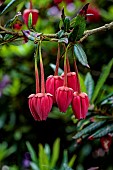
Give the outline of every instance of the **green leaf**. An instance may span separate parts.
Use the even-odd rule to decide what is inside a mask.
[[[60,30],[57,34],[58,38],[61,38],[64,34],[64,30]]]
[[[73,156],[70,160],[68,164],[69,167],[72,167],[74,164],[75,160],[77,156],[75,155],[73,155]]]
[[[100,90],[103,86],[109,74],[113,64],[113,59],[111,59],[111,60],[108,64],[108,65],[103,68],[105,69],[103,69],[101,74],[99,78],[95,88],[94,91],[91,101],[93,104],[96,99],[98,95]]]
[[[11,1],[10,1],[0,14],[1,15],[5,14],[15,8],[19,3],[23,1],[24,0],[13,0]]]
[[[85,53],[81,45],[79,44],[75,44],[74,47],[74,53],[76,57],[82,65],[89,67],[86,54]]]
[[[50,66],[55,72],[56,65],[51,63],[50,62]],[[58,75],[60,75],[64,72],[63,71],[60,67],[58,70]]]
[[[65,17],[64,24],[64,31],[67,32],[69,30],[70,26],[70,22],[69,18]]]
[[[86,21],[84,17],[80,15],[78,15],[77,17],[76,15],[75,21],[73,18],[74,23],[73,27],[74,27],[73,31],[70,33],[69,38],[70,41],[73,42],[76,40],[76,41],[80,39],[82,36],[85,30],[86,26]],[[71,24],[72,26],[72,21]]]
[[[84,78],[79,72],[79,78],[81,90],[82,92],[86,92],[86,87],[84,82]]]
[[[94,122],[90,124],[90,125],[86,127],[75,135],[76,136],[73,136],[74,139],[78,139],[79,138],[83,136],[81,135],[84,135],[88,133],[90,133],[103,125],[106,121],[104,120],[100,122]]]
[[[32,161],[34,161],[36,164],[38,162],[36,152],[35,151],[29,142],[27,141],[26,143],[28,150],[30,153]]]
[[[50,167],[53,168],[54,168],[57,161],[59,157],[60,149],[60,140],[61,139],[57,138],[54,143],[53,146],[52,154],[51,158]]]
[[[33,162],[30,162],[30,167],[31,165],[32,170],[40,170],[37,164]]]
[[[94,91],[94,81],[90,73],[88,72],[85,79],[85,83],[87,91],[87,93],[90,100],[92,97],[92,95]]]
[[[39,166],[40,170],[48,170],[49,168],[49,161],[47,156],[42,145],[43,144],[39,144]]]
[[[100,138],[106,135],[111,132],[113,132],[113,124],[107,124],[107,125],[101,128],[93,134],[90,136],[89,135],[89,139],[91,139],[91,140],[96,138]]]

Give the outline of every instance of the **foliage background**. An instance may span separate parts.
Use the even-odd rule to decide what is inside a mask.
[[[112,150],[113,146],[112,144],[109,153],[105,153],[102,149],[99,139],[92,141],[86,140],[84,141],[76,147],[75,140],[71,138],[75,134],[76,128],[76,124],[74,123],[69,110],[66,114],[58,114],[58,116],[55,116],[58,110],[54,107],[47,121],[43,122],[35,122],[30,113],[28,106],[28,96],[35,91],[34,59],[34,46],[33,42],[29,42],[18,46],[11,44],[5,45],[0,47],[0,81],[1,83],[5,75],[8,80],[8,85],[7,82],[3,89],[0,88],[1,95],[0,100],[0,164],[1,169],[6,164],[9,168],[14,167],[18,169],[26,169],[23,164],[24,157],[26,152],[28,152],[28,149],[26,145],[26,141],[29,141],[37,153],[38,157],[38,145],[40,142],[43,146],[47,143],[52,147],[54,142],[56,138],[60,138],[60,154],[57,166],[59,166],[62,161],[63,157],[63,151],[64,149],[68,150],[68,155],[70,159],[76,153],[76,158],[73,169],[79,170],[83,170],[87,169],[91,167],[98,167],[104,170],[113,170],[113,165],[112,160],[113,154]],[[90,69],[83,66],[77,61],[78,69],[80,73],[83,80],[84,80],[86,73],[90,72],[94,81],[95,86],[104,66],[106,66],[112,58],[113,44],[113,30],[108,30],[108,31],[95,34],[95,35],[90,36],[82,43],[84,51],[86,52]],[[59,12],[54,16],[49,14],[49,10],[55,4],[50,0],[39,0],[37,3],[37,0],[33,0],[33,6],[39,10],[39,19],[36,26],[36,30],[39,32],[48,33],[56,33],[59,29],[59,18],[60,12],[63,4],[65,7],[65,11],[67,16],[71,17],[76,16],[77,11],[85,4],[79,0],[74,0],[74,10],[68,10],[67,5],[66,3],[59,5]],[[99,0],[101,1],[93,0],[88,0],[84,3],[89,2],[93,5],[98,7],[100,12],[101,18],[99,22],[91,23],[87,23],[87,29],[90,29],[98,27],[110,22],[113,20],[113,0]],[[57,43],[45,42],[43,44],[43,57],[45,73],[45,78],[53,73],[53,69],[50,67],[50,63],[55,64],[56,60],[57,50]],[[24,1],[15,8],[0,18],[1,25],[3,24],[15,15],[16,12],[20,10],[23,11],[27,6],[28,1]],[[113,67],[105,83],[101,88],[104,92],[104,96],[106,96],[112,92],[113,92]],[[0,7],[1,11],[9,2],[9,0],[6,0],[4,4]],[[63,70],[62,62],[60,66]],[[22,28],[26,29],[25,24]]]

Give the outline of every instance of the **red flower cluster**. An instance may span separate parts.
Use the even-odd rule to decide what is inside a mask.
[[[80,85],[78,76],[78,72],[77,67],[75,61],[74,62],[75,68],[75,72],[71,72],[70,69],[69,61],[67,57],[67,51],[66,49],[64,60],[64,73],[60,76],[58,75],[58,71],[60,55],[60,45],[58,45],[58,52],[57,57],[55,74],[54,75],[50,75],[47,79],[45,84],[44,81],[44,72],[42,60],[40,57],[41,82],[41,90],[40,92],[39,83],[38,70],[35,63],[36,86],[36,94],[32,94],[28,97],[29,99],[29,107],[32,114],[35,120],[41,121],[42,120],[46,120],[48,116],[48,115],[51,110],[53,103],[57,104],[58,107],[61,112],[66,112],[67,108],[68,110],[69,105],[72,105],[72,109],[74,114],[77,119],[84,119],[86,116],[88,109],[89,105],[89,101],[88,97],[86,93],[80,91]],[[40,52],[41,50],[39,46]],[[41,57],[41,52],[40,55]],[[46,88],[46,93],[45,91]]]

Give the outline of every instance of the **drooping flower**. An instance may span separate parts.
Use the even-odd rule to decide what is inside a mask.
[[[73,96],[73,89],[65,86],[60,86],[62,87],[57,88],[56,93],[56,101],[58,105],[59,110],[62,112],[66,112],[67,109],[71,103]]]
[[[53,102],[56,103],[56,91],[58,87],[63,86],[63,80],[62,76],[59,76],[58,73],[59,66],[60,52],[60,45],[58,42],[58,51],[57,55],[56,66],[54,74],[54,76],[52,75],[49,76],[46,81],[46,91],[47,93],[51,93],[53,96]]]
[[[71,103],[73,96],[73,89],[68,87],[67,84],[67,53],[68,47],[67,47],[65,52],[64,61],[64,81],[63,86],[62,86],[58,88],[57,87],[56,94],[56,100],[58,107],[61,112],[66,112],[66,111],[68,107]]]
[[[47,78],[46,83],[46,91],[47,93],[51,93],[53,96],[53,102],[56,103],[56,91],[58,87],[63,86],[63,78],[60,76],[55,76],[51,75]]]
[[[39,121],[46,120],[48,116],[48,114],[50,111],[52,107],[53,101],[53,96],[49,93],[38,93],[36,94],[32,94],[28,97],[29,99],[29,107],[33,117],[34,117],[35,120]]]
[[[37,9],[32,9],[32,3],[30,0],[30,8],[29,9],[25,9],[23,13],[23,18],[24,22],[28,27],[28,23],[30,14],[32,15],[32,26],[35,26],[38,20],[39,12]]]
[[[86,116],[88,109],[89,105],[89,101],[88,96],[87,94],[83,92],[79,93],[78,92],[74,92],[73,94],[72,105],[72,109],[76,118],[79,119],[84,119]]]
[[[40,91],[39,82],[39,78],[37,64],[37,54],[36,52],[35,59],[35,69],[36,85],[36,94],[32,94],[27,98],[29,98],[28,102],[30,111],[31,111],[31,113],[35,120],[39,121],[46,120],[50,111],[52,107],[53,101],[53,95],[49,93],[45,93],[45,88],[44,75],[44,71],[42,59],[41,52],[41,41],[39,44],[39,50],[40,62],[41,78],[41,93]]]
[[[71,88],[75,91],[78,91],[77,82],[77,77],[75,72],[68,72],[67,75],[67,86]],[[64,74],[62,74],[63,79],[64,78]]]

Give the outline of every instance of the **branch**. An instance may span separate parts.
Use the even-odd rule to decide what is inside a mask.
[[[81,42],[82,42],[89,36],[96,33],[109,30],[112,29],[113,29],[113,22],[112,22],[108,24],[104,24],[106,25],[90,30],[86,30],[84,33],[84,36],[78,41]]]
[[[82,42],[89,36],[96,33],[109,30],[112,29],[113,29],[113,22],[112,22],[108,24],[105,24],[105,25],[94,29],[88,30],[85,31],[82,38],[77,42],[81,42],[80,43]],[[55,34],[48,34],[38,33],[42,38],[43,41],[53,41],[58,42],[59,39],[57,33]],[[13,35],[14,37],[17,36],[15,37],[20,38],[24,37],[24,34],[21,32],[13,32],[5,28],[0,25],[0,30],[3,30],[1,31],[0,32],[1,34],[4,33]],[[63,37],[68,37],[69,33],[64,33]],[[35,41],[37,41],[39,40],[35,37],[34,36]]]

